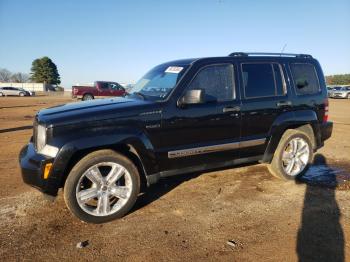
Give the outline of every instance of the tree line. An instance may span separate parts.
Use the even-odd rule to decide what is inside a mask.
[[[31,73],[29,74],[24,73],[20,72],[14,73],[4,68],[0,69],[0,82],[12,82],[19,83],[32,82],[48,84],[57,85],[61,83],[60,78],[56,64],[47,56],[40,58],[36,59],[32,62]]]
[[[30,78],[29,74],[24,73],[20,72],[14,73],[6,69],[2,68],[1,70],[0,68],[0,82],[6,82],[23,83],[27,82],[31,79]]]
[[[326,83],[329,85],[350,85],[350,74],[340,74],[338,75],[334,75],[326,76]]]

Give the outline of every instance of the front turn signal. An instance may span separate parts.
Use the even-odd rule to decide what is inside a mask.
[[[52,163],[48,163],[45,165],[44,174],[44,179],[47,179],[49,176],[50,171],[52,167]]]

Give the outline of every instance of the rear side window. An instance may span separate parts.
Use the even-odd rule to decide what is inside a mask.
[[[265,97],[276,96],[276,91],[273,67],[271,63],[254,63],[250,64],[242,64],[242,68],[244,88],[245,97],[248,98]]]
[[[190,84],[189,89],[204,89],[206,94],[207,98],[219,101],[223,101],[232,100],[235,98],[234,85],[234,72],[232,64],[221,64],[219,65],[214,65],[208,66],[202,69],[196,76]]]
[[[283,77],[283,72],[281,66],[278,64],[273,64],[274,73],[275,77],[276,87],[276,95],[278,96],[282,96],[286,94],[286,86],[285,81]]]
[[[320,89],[320,87],[315,68],[312,64],[302,63],[294,63],[290,65],[294,82],[296,93],[299,95],[303,95],[314,94],[319,93]]]

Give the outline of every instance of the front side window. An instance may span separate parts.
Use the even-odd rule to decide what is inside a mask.
[[[234,70],[232,64],[224,64],[220,65],[214,65],[208,66],[199,71],[199,72],[192,81],[189,86],[189,89],[201,89],[205,90],[205,93],[208,100],[224,101],[231,100],[235,99],[234,84]]]
[[[313,94],[319,93],[320,89],[320,87],[315,68],[312,64],[302,63],[294,63],[290,65],[290,66],[292,73],[293,78],[296,92],[298,95],[302,95]]]

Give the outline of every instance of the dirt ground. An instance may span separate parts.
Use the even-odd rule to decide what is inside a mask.
[[[318,153],[315,163],[308,172],[303,181],[297,183],[278,180],[271,176],[264,165],[242,166],[221,171],[168,178],[153,186],[139,198],[135,208],[125,217],[107,224],[97,225],[82,223],[72,216],[65,206],[61,191],[55,202],[46,201],[37,190],[23,184],[18,164],[18,152],[29,139],[32,133],[31,126],[35,113],[38,109],[72,101],[68,98],[60,97],[28,97],[23,98],[0,98],[0,183],[4,186],[0,187],[0,261],[59,261],[63,260],[74,261],[198,261],[203,260],[214,261],[298,261],[350,261],[350,194],[349,190],[350,164],[350,100],[330,100],[330,118],[334,123],[333,136]],[[80,249],[75,246],[85,240],[85,247]]]

